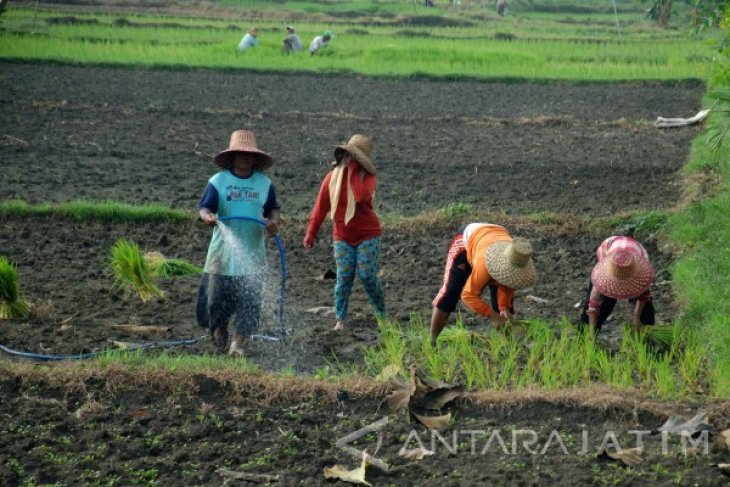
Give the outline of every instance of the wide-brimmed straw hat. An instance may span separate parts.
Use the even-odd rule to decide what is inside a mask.
[[[355,133],[346,144],[335,146],[334,152],[335,160],[332,165],[335,166],[342,160],[345,154],[349,154],[368,172],[372,174],[376,174],[376,169],[371,159],[371,155],[375,146],[369,137]]]
[[[289,25],[290,26],[286,26],[286,30],[291,32],[293,33],[295,32],[295,28],[293,26]]]
[[[255,27],[251,27],[248,32],[250,34],[254,36],[256,36],[258,32],[257,28]]]
[[[490,245],[486,251],[486,265],[490,276],[500,284],[513,289],[521,289],[533,286],[537,279],[536,271],[532,257],[533,250],[530,241],[518,237],[511,240],[498,241]]]
[[[625,250],[617,250],[606,255],[595,266],[591,274],[592,283],[602,295],[616,299],[631,299],[639,296],[649,287],[653,279],[653,269],[648,259],[643,255]]]
[[[216,164],[222,167],[227,167],[232,163],[235,153],[239,152],[252,154],[255,162],[255,168],[261,170],[268,169],[272,164],[272,159],[269,155],[258,148],[255,135],[251,130],[237,130],[231,134],[228,148],[216,154],[213,159]]]

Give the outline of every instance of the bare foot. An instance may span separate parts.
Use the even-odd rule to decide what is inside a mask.
[[[230,348],[227,355],[234,356],[238,355],[243,356],[245,352],[244,347],[244,342],[245,338],[243,336],[236,334],[231,342]]]
[[[213,342],[220,352],[225,352],[226,347],[228,339],[228,334],[226,330],[222,328],[217,328],[212,331]]]
[[[345,328],[345,321],[337,321],[336,324],[333,329],[337,331],[342,330]]]

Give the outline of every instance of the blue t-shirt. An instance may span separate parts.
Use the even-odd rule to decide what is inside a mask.
[[[263,269],[265,262],[265,228],[261,224],[246,220],[228,220],[214,227],[204,270],[206,273],[231,276],[258,275]],[[274,187],[269,178],[259,171],[253,171],[247,178],[242,178],[226,169],[211,177],[199,205],[199,209],[206,208],[220,217],[229,216],[239,216],[260,219],[269,215],[271,211],[280,209]]]

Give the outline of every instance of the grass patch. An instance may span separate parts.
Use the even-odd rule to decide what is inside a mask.
[[[17,266],[9,261],[6,256],[0,256],[0,319],[21,319],[28,316],[30,309],[27,301],[20,294],[18,281]]]
[[[78,220],[94,219],[112,222],[141,221],[164,221],[171,220],[175,221],[188,220],[192,219],[192,213],[170,208],[159,204],[135,205],[111,201],[94,202],[83,200],[77,200],[65,203],[32,205],[22,200],[14,200],[0,202],[0,214],[11,216],[60,216],[72,218]]]

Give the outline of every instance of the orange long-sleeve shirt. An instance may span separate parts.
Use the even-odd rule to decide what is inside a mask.
[[[484,316],[489,316],[492,310],[491,306],[480,297],[491,279],[485,260],[487,247],[498,241],[513,240],[506,229],[498,225],[488,224],[483,224],[472,231],[465,243],[465,247],[467,254],[467,259],[472,268],[471,274],[461,294],[462,302],[474,312]],[[500,310],[509,310],[511,305],[515,290],[499,284],[497,296]]]
[[[355,246],[366,240],[381,236],[381,227],[373,206],[373,199],[377,183],[376,176],[366,172],[362,178],[359,174],[359,166],[355,160],[349,159],[345,178],[353,192],[356,204],[355,214],[346,226],[344,221],[347,204],[347,197],[348,185],[343,183],[333,220],[333,237],[335,241],[342,240],[350,245]],[[313,239],[331,209],[329,187],[332,170],[325,177],[322,183],[313,209],[310,215],[309,222],[306,234]]]

